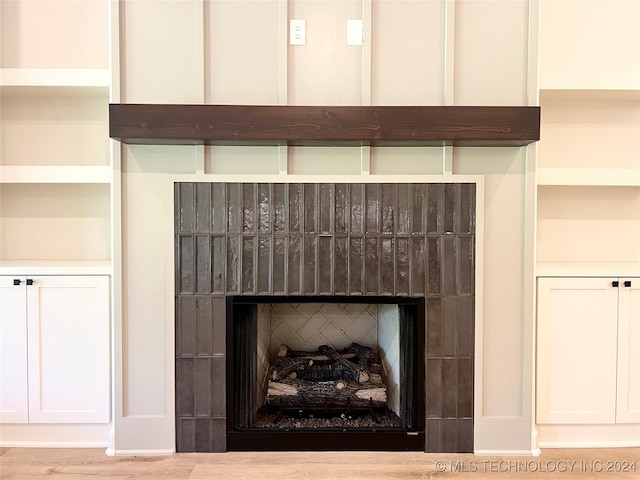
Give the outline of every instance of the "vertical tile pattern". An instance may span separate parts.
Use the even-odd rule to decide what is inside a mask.
[[[366,206],[365,225],[365,233],[370,234],[375,234],[379,232],[379,226],[380,200],[379,189],[380,185],[376,184],[365,184],[365,202]]]
[[[287,238],[282,236],[275,236],[273,240],[272,273],[271,271],[272,292],[276,295],[284,295],[286,291],[286,283],[287,263],[286,259],[287,251]]]
[[[289,209],[287,205],[288,200],[287,197],[288,189],[286,184],[273,184],[273,198],[271,210],[272,210],[273,234],[284,234],[287,230],[288,213]]]
[[[288,278],[288,293],[291,295],[298,295],[302,293],[301,282],[301,277],[302,257],[301,253],[302,249],[302,237],[298,235],[293,235],[289,237],[288,252],[288,266],[287,270]]]
[[[256,281],[257,285],[257,293],[260,295],[268,295],[272,293],[270,286],[270,282],[272,274],[271,267],[272,263],[271,250],[272,237],[268,236],[258,236],[257,271],[257,277]]]
[[[317,292],[317,285],[316,285],[318,261],[317,247],[318,241],[318,237],[310,235],[305,235],[303,239],[303,256],[304,256],[302,273],[303,279],[303,289],[302,293],[306,295],[315,295]]]
[[[211,254],[212,272],[211,285],[212,293],[223,295],[226,291],[226,270],[227,266],[226,257],[226,237],[224,236],[215,235],[211,237]]]
[[[242,232],[245,234],[256,233],[256,224],[258,220],[257,216],[256,195],[256,189],[257,185],[253,184],[241,184],[242,196]]]
[[[179,183],[175,185],[176,319],[176,434],[178,451],[224,451],[226,447],[226,398],[225,393],[226,297],[236,295],[391,295],[426,297],[426,450],[430,452],[464,452],[473,451],[473,395],[475,235],[475,186],[471,184],[301,184]]]
[[[258,233],[263,234],[271,233],[272,220],[271,217],[271,204],[272,206],[271,187],[269,184],[258,184],[258,210],[257,214],[258,220]]]
[[[333,250],[333,238],[329,236],[320,236],[318,239],[318,258],[318,294],[323,295],[328,295],[333,293],[332,276],[332,272],[335,264]]]
[[[211,216],[211,233],[224,234],[227,230],[226,188],[226,185],[221,183],[215,183],[213,184],[209,184],[211,187],[211,210],[210,214]]]
[[[195,235],[195,251],[196,255],[195,268],[195,291],[199,294],[209,294],[211,291],[211,237],[208,235]]]
[[[334,198],[334,186],[331,184],[320,184],[319,187],[318,211],[319,219],[318,223],[319,225],[319,232],[322,234],[328,234],[333,232],[333,221],[335,209]]]
[[[211,209],[212,208],[211,201],[211,192],[210,184],[204,183],[197,183],[194,188],[195,192],[195,233],[210,233]]]
[[[350,236],[349,257],[349,293],[353,295],[361,295],[363,290],[362,282],[363,274],[363,252],[364,254],[363,238],[356,236]]]
[[[379,275],[380,280],[379,291],[379,295],[387,295],[392,296],[395,292],[395,251],[394,238],[381,237],[380,242],[380,252]]]
[[[318,210],[320,206],[318,204],[318,185],[314,184],[304,184],[303,187],[304,194],[303,198],[304,224],[304,233],[309,234],[317,233],[318,229]]]
[[[364,293],[368,295],[377,295],[379,291],[379,276],[380,272],[379,263],[379,237],[375,236],[371,237],[367,236],[365,242],[365,284]]]
[[[348,233],[349,217],[349,184],[337,184],[334,186],[335,190],[335,204],[334,227],[335,234],[344,234]]]
[[[410,277],[410,242],[408,237],[396,237],[396,263],[395,286],[395,294],[401,296],[408,296],[410,291],[409,287]]]
[[[181,293],[194,293],[195,285],[195,274],[194,263],[196,259],[194,253],[194,236],[180,235],[178,238],[178,254],[180,261],[178,282],[179,280],[178,291]]]
[[[348,293],[349,253],[349,245],[347,236],[336,236],[334,239],[334,293],[337,295],[345,295]]]

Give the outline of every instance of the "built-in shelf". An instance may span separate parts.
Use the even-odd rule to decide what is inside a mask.
[[[623,88],[617,89],[607,88],[597,89],[593,88],[589,89],[575,89],[567,88],[541,89],[540,94],[541,100],[580,100],[603,101],[640,101],[640,85],[635,85],[634,88]]]
[[[86,96],[107,94],[110,83],[110,69],[44,69],[22,68],[1,68],[0,73],[0,87],[2,96],[42,96],[59,95],[63,96],[76,95]]]
[[[539,168],[537,172],[537,179],[538,185],[559,186],[640,186],[640,169],[617,169],[595,168],[584,169],[578,168]]]
[[[66,274],[71,275],[107,275],[111,274],[111,262],[107,260],[4,260],[0,260],[0,275],[62,275]]]
[[[536,275],[539,277],[629,277],[640,277],[640,261],[638,262],[538,262],[536,269]]]
[[[157,145],[161,144],[292,145],[389,145],[522,146],[539,140],[540,107],[419,106],[264,106],[228,105],[134,104],[110,104],[110,137],[128,144]]]
[[[101,183],[110,183],[112,174],[111,166],[31,166],[20,166],[6,165],[0,167],[0,183],[86,183],[90,184]]]

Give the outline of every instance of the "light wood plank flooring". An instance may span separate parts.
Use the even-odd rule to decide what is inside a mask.
[[[206,454],[202,453],[154,457],[107,457],[102,449],[46,449],[2,448],[0,452],[0,476],[1,480],[18,479],[82,479],[106,477],[111,480],[128,479],[234,479],[268,480],[329,479],[344,480],[453,479],[555,479],[559,478],[608,480],[613,479],[640,480],[640,448],[598,449],[545,449],[541,457],[481,457],[468,454],[429,454],[410,452],[391,453],[387,452],[279,452]]]

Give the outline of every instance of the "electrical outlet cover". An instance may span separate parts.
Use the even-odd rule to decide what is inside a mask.
[[[306,41],[306,24],[305,20],[299,19],[290,19],[290,45],[305,45]]]

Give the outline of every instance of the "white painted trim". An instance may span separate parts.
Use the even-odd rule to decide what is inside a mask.
[[[207,66],[206,62],[207,58],[207,40],[206,35],[208,18],[206,8],[207,1],[201,0],[192,2],[194,13],[194,18],[200,18],[201,22],[195,22],[195,27],[192,33],[193,49],[194,56],[202,60],[199,62],[195,62],[196,66],[193,72],[193,77],[198,80],[198,88],[200,92],[200,101],[203,103],[207,102],[206,93],[208,89],[206,85],[207,75],[206,77]],[[204,154],[204,146],[197,150],[197,157]],[[203,155],[201,161],[204,162]]]
[[[92,166],[80,165],[70,166],[26,165],[4,165],[0,167],[0,183],[52,184],[57,183],[72,184],[76,183],[87,184],[97,184],[110,183],[112,174],[110,166]]]
[[[0,261],[0,275],[111,275],[111,265],[108,260],[102,261],[69,261],[23,260],[17,260],[13,261]]]
[[[0,447],[35,448],[101,448],[108,446],[108,433],[113,424],[13,424],[3,423],[0,427]]]
[[[92,441],[17,441],[8,441],[0,440],[0,447],[10,448],[8,447],[19,448],[100,448],[107,447],[107,441],[102,441],[98,442]]]
[[[206,174],[206,159],[205,161],[206,154],[206,150],[204,145],[195,145],[195,152],[194,156],[195,158],[195,166],[196,174]]]
[[[109,101],[112,103],[120,103],[120,2],[117,0],[111,0],[109,7],[109,46],[110,84]]]
[[[537,277],[622,277],[627,276],[640,277],[640,262],[538,262],[536,269],[536,273]]]
[[[526,105],[539,105],[539,42],[540,20],[540,0],[529,0],[527,7],[527,63],[525,92],[526,98],[524,100]]]
[[[446,106],[450,105],[454,105],[455,101],[455,15],[455,9],[456,5],[455,0],[445,0],[444,4],[443,19],[444,26],[443,30],[444,42],[443,73],[443,91],[442,104]]]
[[[169,271],[165,273],[165,288],[166,310],[169,322],[167,324],[167,330],[165,347],[167,354],[166,383],[167,387],[166,398],[166,405],[165,418],[170,420],[169,429],[171,437],[174,441],[172,446],[175,452],[176,426],[176,419],[175,414],[176,410],[175,363],[175,324],[176,320],[175,315],[175,238],[174,234],[175,216],[175,208],[171,208],[171,214],[166,215],[165,231],[163,237],[163,241],[165,244],[165,250],[168,254],[168,263],[165,263]],[[168,180],[166,183],[167,189],[165,194],[172,199],[169,205],[174,206],[174,182]]]
[[[371,174],[371,146],[360,146],[361,160],[361,174],[367,176]]]
[[[640,186],[640,169],[604,168],[554,168],[548,167],[538,169],[538,185],[567,186]]]
[[[640,447],[640,440],[635,441],[631,440],[627,441],[555,441],[541,441],[538,443],[540,448],[613,448],[636,447]]]
[[[278,27],[279,31],[278,44],[278,105],[288,105],[288,56],[289,40],[288,36],[289,24],[289,1],[278,1]],[[281,147],[285,149],[288,147]]]
[[[116,425],[120,419],[119,415],[122,411],[122,393],[123,377],[122,373],[123,357],[122,310],[122,195],[121,183],[122,144],[110,139],[110,156],[112,172],[111,177],[110,207],[111,215],[111,256],[112,262],[111,293],[111,411],[112,425],[108,434],[107,448],[112,450],[115,446],[115,437]],[[109,11],[109,46],[111,74],[110,102],[117,103],[122,101],[121,85],[124,77],[121,68],[124,58],[122,50],[124,30],[122,26],[124,5],[121,9],[119,0],[111,0]]]
[[[483,364],[482,360],[484,356],[484,279],[485,223],[485,187],[484,177],[476,185],[476,230],[475,283],[475,298],[474,361],[474,390],[473,394],[474,416],[474,445],[478,445],[478,434],[479,430],[478,426],[478,422],[483,416],[484,405],[483,398]]]
[[[483,341],[482,332],[484,304],[484,292],[482,279],[484,275],[484,257],[485,179],[484,175],[418,175],[414,176],[402,175],[237,175],[213,175],[167,175],[167,195],[173,197],[174,182],[191,182],[202,183],[219,182],[296,183],[347,183],[351,182],[368,183],[474,183],[476,187],[476,235],[475,308],[475,373],[474,390],[475,418],[479,418],[481,411],[482,387],[481,376]],[[173,365],[175,358],[175,346],[174,342],[175,330],[175,288],[173,275],[166,275],[165,296],[167,300],[165,326],[168,331],[166,365]],[[175,220],[175,210],[167,217],[164,228],[169,232],[165,236],[165,265],[175,266],[175,251],[172,232]],[[168,416],[172,417],[172,425],[175,431],[175,368],[168,368],[168,389],[167,396]],[[126,455],[132,452],[131,454],[143,454],[136,450],[109,450],[112,455]],[[513,451],[497,451],[496,455],[516,454],[531,455],[531,451]]]
[[[269,175],[225,174],[208,175],[186,174],[179,174],[173,175],[169,178],[169,182],[224,183],[244,182],[249,183],[333,183],[402,183],[474,183],[478,185],[482,184],[482,189],[484,193],[484,175],[478,175],[380,175],[363,175],[359,173],[349,175],[345,174],[339,175],[321,175],[315,174],[311,175],[297,174],[288,175],[274,174]],[[484,205],[481,206],[484,214]]]
[[[62,68],[0,68],[0,86],[7,87],[108,87],[109,83],[110,73],[109,69],[84,69]]]
[[[362,0],[363,43],[361,49],[361,66],[362,70],[361,101],[361,105],[368,106],[372,104],[372,41],[373,19],[373,0]]]
[[[612,424],[590,425],[574,425],[562,424],[543,425],[537,424],[539,448],[609,448],[632,447],[640,447],[640,424]]]
[[[117,450],[107,449],[105,452],[106,455],[111,456],[163,456],[174,455],[176,452],[172,449],[145,450]]]
[[[538,448],[530,450],[474,450],[474,455],[479,456],[495,456],[499,457],[510,456],[540,456],[541,452]]]
[[[541,454],[541,449],[539,448],[538,435],[538,434],[536,427],[532,428],[531,436],[531,440],[532,452],[533,450],[535,456],[540,456]],[[536,336],[534,331],[534,341]],[[534,355],[536,350],[535,349],[535,344],[534,347]],[[535,394],[535,384],[534,386],[534,396]],[[535,366],[533,366],[534,371],[535,370]]]

